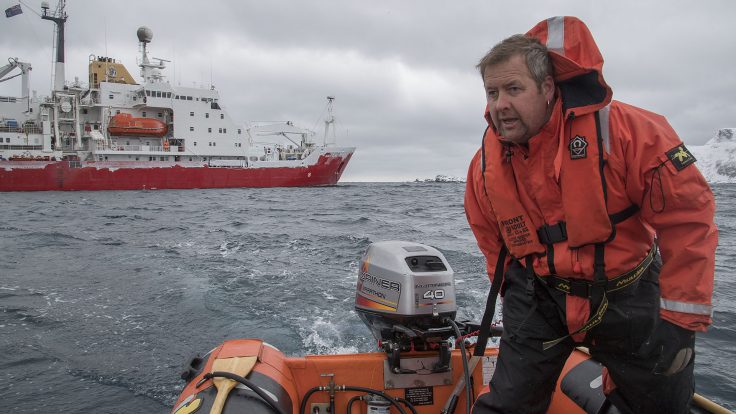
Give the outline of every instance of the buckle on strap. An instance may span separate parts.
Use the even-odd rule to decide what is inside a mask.
[[[590,298],[592,290],[592,286],[590,282],[586,280],[580,279],[569,279],[570,290],[568,294],[575,296],[586,298]]]
[[[553,225],[546,224],[541,227],[537,230],[537,234],[539,239],[541,243],[547,245],[556,243],[567,240],[566,224],[563,220]]]

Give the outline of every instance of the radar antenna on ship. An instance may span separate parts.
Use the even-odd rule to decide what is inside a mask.
[[[137,36],[140,44],[141,56],[139,65],[141,69],[141,77],[148,83],[152,83],[155,81],[161,81],[163,78],[159,69],[163,69],[166,67],[164,62],[170,62],[164,59],[153,57],[154,60],[158,60],[158,64],[151,63],[148,57],[147,50],[147,44],[151,42],[153,36],[153,32],[149,27],[142,26],[137,29]]]

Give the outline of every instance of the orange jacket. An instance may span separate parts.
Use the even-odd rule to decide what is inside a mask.
[[[612,278],[633,269],[647,255],[656,235],[663,262],[660,277],[662,318],[689,329],[703,331],[711,322],[711,305],[717,232],[713,220],[715,207],[712,192],[697,168],[690,163],[694,160],[664,117],[611,99],[613,93],[602,77],[602,57],[587,27],[575,17],[558,17],[541,22],[528,33],[547,44],[554,66],[559,98],[550,121],[528,143],[528,147],[514,146],[508,163],[487,111],[485,116],[490,126],[484,137],[485,156],[478,151],[470,164],[465,199],[465,208],[469,223],[481,250],[486,257],[488,274],[492,277],[503,240],[501,226],[507,233],[508,213],[498,202],[505,197],[523,207],[532,232],[546,224],[553,225],[560,221],[577,222],[579,228],[588,224],[604,224],[599,217],[621,211],[635,203],[641,210],[632,217],[615,225],[615,237],[605,245],[606,276]],[[602,185],[591,185],[596,181],[574,169],[565,157],[572,157],[571,142],[580,131],[580,120],[588,123],[596,111],[607,112],[608,129],[602,122],[606,198],[602,198]],[[554,245],[553,263],[556,274],[564,277],[593,279],[594,246],[586,243],[581,247],[571,234],[570,239]],[[568,329],[573,333],[589,316],[589,303],[585,298],[567,296]],[[550,275],[550,266],[545,257],[534,259],[534,271],[540,275]],[[600,183],[595,166],[590,173]],[[586,211],[599,218],[580,217]],[[594,206],[602,200],[607,210]],[[497,213],[504,212],[506,219],[499,219]],[[591,233],[603,234],[603,227]],[[588,143],[596,140],[593,133]],[[598,146],[589,148],[596,153]]]

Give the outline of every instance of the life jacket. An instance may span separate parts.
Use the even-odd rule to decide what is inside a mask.
[[[559,176],[565,220],[561,223],[551,223],[539,229],[534,225],[519,198],[513,170],[510,163],[504,160],[506,149],[504,144],[499,140],[492,128],[487,129],[483,143],[485,187],[506,246],[513,257],[520,258],[533,254],[544,254],[546,250],[542,243],[558,242],[555,237],[565,237],[571,248],[610,241],[614,236],[614,227],[606,207],[605,180],[603,173],[605,154],[600,128],[600,116],[598,112],[567,120],[569,125],[560,145],[565,144],[571,155],[563,157]]]

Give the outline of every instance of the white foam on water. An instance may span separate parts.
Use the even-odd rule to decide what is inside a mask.
[[[302,342],[308,353],[325,354],[339,354],[356,353],[360,350],[355,346],[345,344],[337,324],[321,316],[317,316],[312,319],[312,325],[304,328],[301,328],[299,334],[302,338]]]

